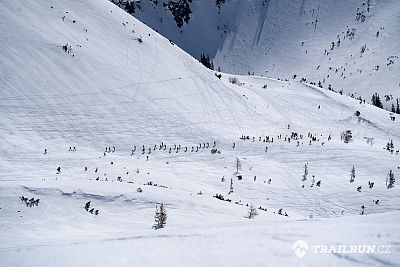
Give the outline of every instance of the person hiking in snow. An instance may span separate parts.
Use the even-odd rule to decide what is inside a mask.
[[[90,201],[86,203],[85,206],[85,210],[88,211],[90,207],[91,202]]]

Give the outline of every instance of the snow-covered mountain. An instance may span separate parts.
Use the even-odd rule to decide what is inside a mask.
[[[211,71],[176,45],[107,0],[43,0],[39,1],[4,1],[0,9],[0,266],[244,266],[281,266],[396,265],[400,260],[399,246],[400,186],[389,174],[399,177],[400,116],[297,79],[285,81],[258,76],[243,76]],[[382,246],[391,253],[316,253],[313,246],[346,245]],[[166,227],[153,229],[155,209],[165,203],[168,216]],[[252,219],[247,216],[252,205],[259,214]]]
[[[299,80],[303,78],[315,83],[321,82],[321,86],[371,101],[371,97],[375,92],[379,93],[384,103],[385,108],[390,109],[393,102],[396,106],[396,98],[400,98],[400,36],[399,32],[400,20],[400,3],[396,0],[311,1],[301,0],[286,1],[276,0],[228,0],[224,1],[204,0],[163,0],[159,1],[143,0],[130,2],[129,10],[134,16],[176,43],[193,56],[199,59],[201,54],[209,55],[214,62],[215,69],[219,68],[224,72],[240,74],[252,74],[284,79],[292,79]],[[126,0],[111,0],[123,7]]]

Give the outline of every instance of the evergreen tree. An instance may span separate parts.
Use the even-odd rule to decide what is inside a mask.
[[[391,112],[396,113],[396,110],[393,102],[392,105]]]
[[[396,107],[396,113],[399,114],[400,114],[400,107],[399,100],[397,97],[396,102],[397,102]]]
[[[229,194],[233,193],[233,180],[231,177],[230,189],[228,193]]]
[[[215,0],[216,4],[216,5],[220,10],[221,8],[221,4],[225,3],[225,0]]]
[[[386,149],[387,150],[389,151],[394,149],[394,147],[393,140],[390,140],[390,142],[387,142]]]
[[[306,181],[307,180],[308,170],[308,166],[306,163],[304,166],[304,172],[302,181]]]
[[[379,94],[375,93],[374,94],[371,99],[372,104],[375,106],[380,107],[378,108],[383,108],[383,105],[380,99],[380,98]]]
[[[208,55],[206,56],[205,54],[201,54],[200,59],[200,61],[203,65],[212,70],[214,70],[214,66],[212,61],[210,59]]]
[[[386,181],[386,185],[388,189],[392,188],[393,187],[395,182],[395,178],[394,174],[392,170],[390,170],[387,177]]]
[[[350,183],[354,182],[356,174],[355,176],[355,167],[353,166],[351,170],[351,174]]]
[[[160,206],[160,208],[156,207],[155,216],[155,221],[156,223],[155,228],[160,228],[164,227],[165,224],[166,226],[167,214],[167,213],[163,203]]]
[[[125,5],[125,11],[130,14],[134,14],[135,12],[135,3],[133,2],[127,1]]]
[[[239,170],[241,170],[241,163],[238,157],[236,157],[235,166],[236,164],[236,173],[239,173]]]

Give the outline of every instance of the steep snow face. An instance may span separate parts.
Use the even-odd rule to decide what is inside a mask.
[[[298,80],[303,77],[316,83],[321,80],[322,86],[326,88],[330,85],[334,90],[360,97],[369,101],[374,92],[378,92],[382,98],[387,95],[386,108],[390,108],[395,99],[400,97],[400,53],[399,27],[400,23],[400,5],[397,0],[315,1],[296,0],[292,1],[267,0],[187,1],[191,11],[188,22],[178,26],[172,12],[163,4],[171,1],[150,1],[142,0],[137,6],[133,15],[172,40],[198,59],[203,52],[213,58],[215,68],[220,67],[223,72],[242,74],[251,74],[292,79],[295,74]]]
[[[266,265],[287,266],[396,265],[400,260],[399,247],[400,185],[388,186],[388,171],[399,177],[400,125],[398,116],[348,97],[296,80],[285,81],[255,76],[235,76],[223,73],[218,77],[171,42],[106,0],[44,0],[40,1],[5,1],[0,8],[0,266],[137,266],[223,266]],[[391,246],[391,254],[316,254],[311,251],[312,244],[375,245]],[[168,216],[166,228],[153,230],[155,207],[165,203]],[[311,246],[301,261],[293,252],[292,244],[301,238]],[[259,213],[252,221],[246,217],[252,203]],[[342,138],[343,131],[352,131],[352,140],[345,144]],[[355,181],[350,182],[350,171],[355,166]],[[89,201],[90,209],[84,210]]]
[[[0,97],[2,105],[0,134],[2,141],[1,146],[12,144],[23,146],[25,141],[39,143],[43,140],[60,138],[95,143],[102,141],[110,141],[110,130],[114,140],[127,143],[144,138],[149,135],[176,138],[183,133],[187,138],[219,131],[217,127],[210,127],[205,123],[223,123],[226,131],[240,128],[238,121],[250,120],[248,109],[241,96],[231,90],[195,60],[173,44],[109,2],[105,1],[68,1],[56,2],[48,0],[35,4],[26,1],[8,2],[1,6],[0,28],[2,35],[0,59],[1,65]],[[130,139],[126,140],[126,132],[130,133]],[[235,112],[229,110],[234,106]]]

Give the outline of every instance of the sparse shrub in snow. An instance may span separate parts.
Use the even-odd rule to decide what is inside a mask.
[[[345,141],[343,142],[345,143],[349,143],[352,139],[352,134],[351,130],[345,130],[347,131],[343,131],[341,134],[341,140]]]
[[[64,52],[69,54],[72,50],[72,48],[67,42],[67,44],[62,46],[62,48]]]
[[[138,189],[137,187],[137,192],[141,193],[142,192],[144,191],[139,187]]]
[[[257,209],[252,205],[254,204],[251,204],[248,211],[248,215],[247,217],[248,219],[252,219],[256,216],[258,215]]]
[[[21,196],[20,199],[21,201],[25,202],[25,203],[27,207],[38,206],[40,199],[36,199],[36,201],[34,198],[28,199],[27,197]]]
[[[216,194],[214,197],[220,200],[225,200],[222,194]]]
[[[155,219],[156,225],[154,226],[156,229],[164,227],[166,225],[167,215],[167,213],[164,205],[163,202],[160,206],[160,208],[156,207],[155,215]]]
[[[240,85],[241,85],[241,84],[238,79],[237,77],[229,77],[229,82],[233,84]]]

